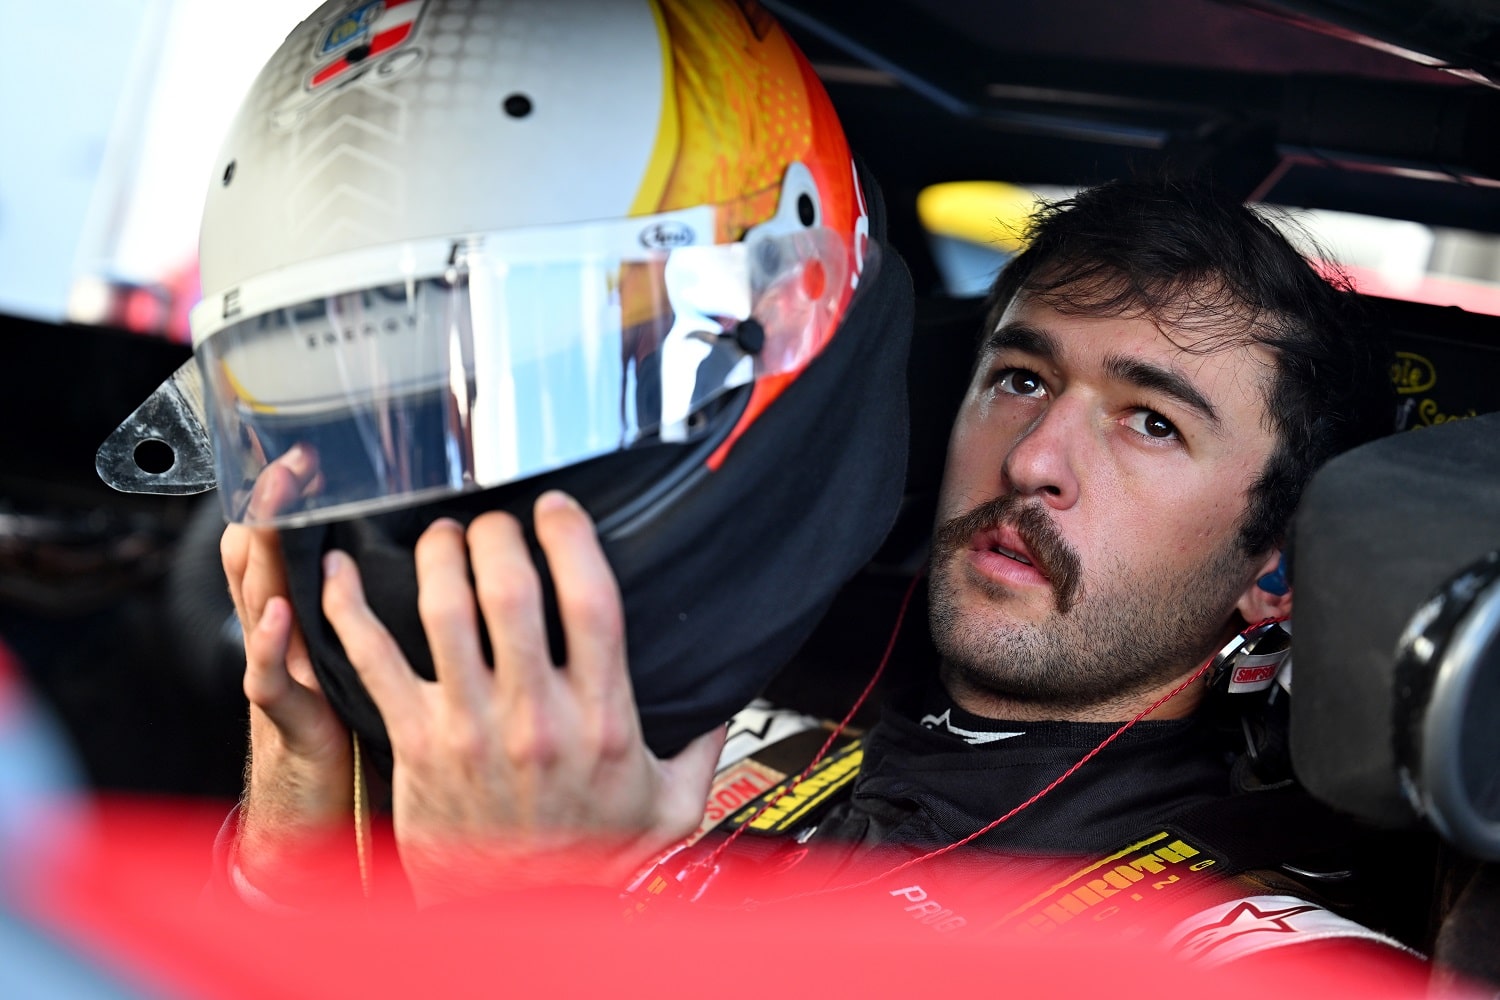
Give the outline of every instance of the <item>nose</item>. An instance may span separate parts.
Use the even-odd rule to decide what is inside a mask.
[[[1049,507],[1058,510],[1067,509],[1077,502],[1079,492],[1078,465],[1088,431],[1084,409],[1065,398],[1057,398],[1023,431],[1004,459],[1003,473],[1011,489],[1020,495],[1040,497]]]

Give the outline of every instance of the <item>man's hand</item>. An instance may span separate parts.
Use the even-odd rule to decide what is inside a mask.
[[[352,812],[353,785],[350,736],[325,699],[316,680],[302,635],[293,619],[279,542],[273,530],[230,525],[221,539],[221,555],[231,594],[245,636],[246,668],[243,687],[250,704],[251,745],[236,862],[250,883],[279,900],[293,902],[313,892],[355,884]],[[329,858],[347,858],[346,865],[328,865]]]
[[[480,516],[468,529],[446,518],[431,525],[416,545],[419,611],[437,669],[435,683],[414,674],[393,639],[366,605],[358,570],[345,553],[330,552],[325,564],[324,610],[386,722],[394,754],[393,807],[398,848],[419,905],[502,890],[563,883],[621,886],[634,870],[697,828],[723,737],[722,728],[701,736],[671,761],[657,760],[643,742],[626,665],[623,612],[617,587],[587,514],[568,496],[554,491],[543,495],[535,506],[536,533],[553,572],[569,661],[559,670],[550,659],[543,617],[540,581],[515,518],[497,511]],[[496,662],[492,671],[483,657],[478,630],[479,614],[488,629]]]

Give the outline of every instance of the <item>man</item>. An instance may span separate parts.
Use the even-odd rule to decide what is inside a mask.
[[[230,519],[223,559],[245,633],[253,735],[246,798],[222,859],[243,897],[291,904],[310,886],[359,878],[351,851],[330,866],[315,846],[346,843],[367,763],[389,735],[390,805],[404,875],[422,905],[562,879],[616,885],[699,826],[720,739],[691,691],[775,669],[777,646],[731,635],[743,623],[787,637],[818,608],[812,571],[869,552],[868,530],[847,544],[833,530],[883,520],[859,477],[877,465],[841,443],[878,441],[866,407],[825,406],[749,492],[731,476],[820,371],[825,401],[851,389],[861,365],[833,369],[861,303],[866,205],[810,72],[757,5],[673,3],[531,10],[537,33],[577,32],[576,65],[523,67],[500,18],[436,0],[374,8],[329,4],[288,40],[235,126],[205,216],[200,344],[214,405],[214,450]],[[940,678],[838,758],[852,786],[817,777],[827,796],[766,832],[929,849],[951,845],[1008,815],[984,840],[1014,853],[1078,856],[1128,845],[1236,797],[1194,686],[1172,693],[1243,625],[1287,614],[1291,600],[1274,580],[1287,519],[1310,469],[1378,424],[1376,351],[1343,321],[1341,296],[1254,216],[1187,190],[1123,185],[1093,191],[1045,219],[997,285],[972,383],[953,432],[933,555],[931,616]],[[608,167],[563,137],[524,148],[557,152],[555,170],[515,169],[502,184],[461,171],[442,138],[492,139],[495,166],[512,164],[512,130],[551,127],[598,142],[573,113],[614,128],[638,102],[587,100],[547,118],[625,36],[670,46],[635,56],[640,80],[671,66],[670,102],[703,120],[647,117],[641,176],[620,177],[630,238],[597,287],[599,313],[570,317],[544,290],[589,286],[583,249],[612,244],[570,171]],[[412,157],[400,178],[430,179],[397,199],[394,229],[366,210],[310,238],[281,212],[304,183],[301,154],[335,133],[370,154],[336,159],[326,198],[392,178],[381,157]],[[447,116],[414,116],[426,141],[387,144],[395,104],[450,93],[433,54],[491,39],[506,54],[457,129]],[[788,145],[758,146],[758,102],[703,102],[703,66],[732,66],[779,108],[789,79],[802,81]],[[650,452],[601,458],[560,414],[600,413],[615,448],[637,444],[648,421],[670,452],[639,495],[599,505]],[[535,445],[556,442],[613,526],[598,532],[579,502],[531,484],[561,482]],[[712,296],[743,244],[758,272],[750,305]],[[725,160],[690,135],[746,114],[744,157]],[[686,206],[714,209],[713,246],[680,253]],[[741,566],[774,550],[782,569],[753,601]],[[495,489],[402,513],[342,520],[477,486]],[[498,423],[492,399],[536,403],[530,421]],[[565,408],[550,403],[584,369],[603,371]],[[548,319],[521,348],[507,339],[524,314]],[[770,492],[777,482],[819,484],[814,503]],[[669,639],[680,648],[669,686],[655,668]],[[636,561],[644,521],[665,557]],[[657,160],[662,135],[682,138],[672,170]],[[863,437],[813,436],[840,416]],[[558,226],[545,254],[528,237],[545,223]],[[779,546],[747,524],[785,523]],[[545,622],[549,578],[557,605],[556,636]],[[576,351],[556,321],[579,319]],[[522,305],[496,321],[490,302]],[[690,506],[718,486],[718,507]],[[743,409],[717,405],[744,387]]]
[[[866,890],[928,925],[955,930],[980,912],[1023,930],[1053,929],[1140,881],[1157,893],[1127,892],[1095,915],[1171,897],[1171,938],[1184,953],[1216,961],[1329,939],[1387,951],[1389,941],[1310,902],[1284,874],[1247,875],[1339,843],[1346,830],[1290,787],[1259,791],[1214,730],[1205,664],[1236,632],[1292,611],[1281,568],[1285,530],[1303,484],[1324,458],[1384,431],[1390,412],[1378,344],[1349,317],[1349,295],[1324,279],[1259,216],[1190,185],[1115,182],[1044,211],[993,291],[971,379],[952,432],[932,552],[929,619],[938,661],[935,681],[904,693],[865,737],[830,754],[805,780],[819,790],[789,809],[776,803],[800,792],[788,781],[719,825],[741,839],[736,850],[711,837],[640,882],[649,896],[680,882],[714,893],[708,868],[767,858],[766,840],[831,843],[838,859],[883,844],[911,863],[970,839],[1011,859],[1001,883],[901,874]],[[664,763],[640,744],[626,673],[618,595],[583,512],[564,495],[546,494],[535,512],[574,655],[560,672],[545,659],[537,581],[515,526],[505,514],[432,526],[418,545],[418,577],[438,681],[419,681],[363,600],[359,568],[338,552],[329,555],[322,605],[390,726],[395,757],[394,833],[418,902],[430,903],[561,879],[613,885],[690,834],[700,818],[713,741]],[[278,676],[288,618],[251,635],[249,678]],[[559,874],[546,863],[562,848],[603,845],[606,860]],[[234,531],[225,538],[231,580],[254,581]],[[475,639],[478,617],[496,646],[492,674]],[[1038,876],[1051,888],[1033,899],[1015,897]]]

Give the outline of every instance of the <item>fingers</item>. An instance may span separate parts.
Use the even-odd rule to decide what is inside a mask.
[[[668,776],[668,787],[673,790],[675,797],[682,799],[692,814],[691,819],[696,823],[708,794],[727,735],[727,726],[718,726],[696,738],[673,758],[663,762]]]
[[[278,537],[274,530],[229,524],[220,540],[221,559],[234,603],[245,633],[253,632],[270,597],[288,595],[286,574]]]
[[[713,778],[727,735],[727,726],[718,726],[694,740],[674,757],[661,763],[662,777],[662,792],[657,809],[657,828],[668,842],[675,841],[692,834],[703,817],[704,804],[708,798]]]
[[[419,679],[367,605],[356,565],[342,552],[331,552],[325,561],[324,612],[388,725],[393,753],[392,802],[399,848],[416,899],[433,901],[489,885],[544,884],[559,849],[607,836],[612,847],[628,844],[630,867],[696,828],[725,735],[722,729],[706,734],[669,762],[655,759],[641,737],[625,661],[623,613],[617,586],[588,516],[573,500],[553,492],[537,502],[536,533],[552,568],[569,649],[567,669],[556,670],[549,655],[540,578],[518,521],[500,510],[481,515],[466,529],[442,519],[425,530],[416,548],[419,613],[438,673],[436,685]],[[478,630],[482,619],[494,648],[495,670],[487,676]]]
[[[248,568],[251,537],[250,530],[241,525],[230,523],[221,537],[220,548],[221,562],[234,606],[244,631],[247,635],[254,627],[254,623],[249,620],[243,597],[243,578]]]
[[[290,674],[298,683],[312,691],[321,693],[321,686],[317,679],[301,628],[294,619],[286,658],[287,667]]]
[[[324,557],[323,610],[344,648],[345,652],[392,733],[393,742],[399,727],[411,724],[420,711],[420,680],[412,670],[396,642],[367,605],[358,569],[347,554],[334,549]]]
[[[568,672],[581,694],[626,699],[633,708],[625,665],[625,632],[622,599],[612,570],[604,555],[592,519],[572,498],[558,491],[550,491],[539,497],[534,510],[535,531],[551,568],[568,651]]]
[[[257,477],[245,514],[245,523],[254,524],[269,521],[287,509],[294,501],[317,492],[323,484],[317,450],[304,443],[297,443],[264,468]]]
[[[247,700],[264,711],[282,733],[304,733],[317,725],[324,710],[321,698],[293,680],[285,666],[288,647],[293,632],[291,608],[285,598],[273,597],[266,604],[255,627],[245,635],[246,667],[243,685]]]
[[[468,531],[469,556],[474,566],[478,603],[490,636],[495,660],[494,688],[505,705],[544,700],[555,679],[544,626],[540,581],[516,518],[502,512],[490,512],[474,520]]]
[[[237,851],[238,861],[254,885],[280,887],[279,874],[301,853],[335,831],[340,831],[352,805],[352,771],[349,734],[320,693],[296,681],[287,670],[288,648],[295,633],[291,608],[284,596],[268,599],[256,628],[245,635],[246,665],[243,690],[250,701],[251,751],[246,773],[246,787]],[[314,850],[318,870],[323,872],[328,856]],[[291,892],[309,873],[300,873],[286,885]]]
[[[469,555],[463,525],[446,518],[435,522],[424,531],[415,548],[415,561],[418,586],[418,610],[433,658],[439,683],[456,705],[473,704],[490,696],[491,678],[480,647],[474,591],[469,582]]]
[[[285,698],[292,685],[284,663],[290,632],[291,615],[283,600],[274,600],[268,603],[255,627],[245,633],[245,647],[247,662],[244,684],[245,693],[250,702],[260,707],[276,720],[279,705]]]

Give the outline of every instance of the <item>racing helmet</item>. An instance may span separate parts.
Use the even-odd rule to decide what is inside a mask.
[[[593,515],[625,598],[632,674],[649,743],[666,753],[741,708],[801,643],[840,585],[874,553],[900,503],[906,451],[904,360],[911,324],[910,278],[882,242],[878,193],[853,160],[830,101],[807,61],[771,16],[753,0],[330,0],[291,33],[252,85],[230,129],[208,190],[199,245],[203,300],[192,312],[194,355],[99,451],[100,474],[119,489],[187,493],[217,486],[228,520],[281,528],[294,603],[326,695],[380,756],[389,750],[376,712],[320,612],[320,553],[338,546],[360,562],[371,602],[419,672],[434,676],[416,607],[412,545],[432,519],[509,508],[527,523],[531,500],[545,488],[569,489]],[[171,459],[143,462],[164,443]]]

